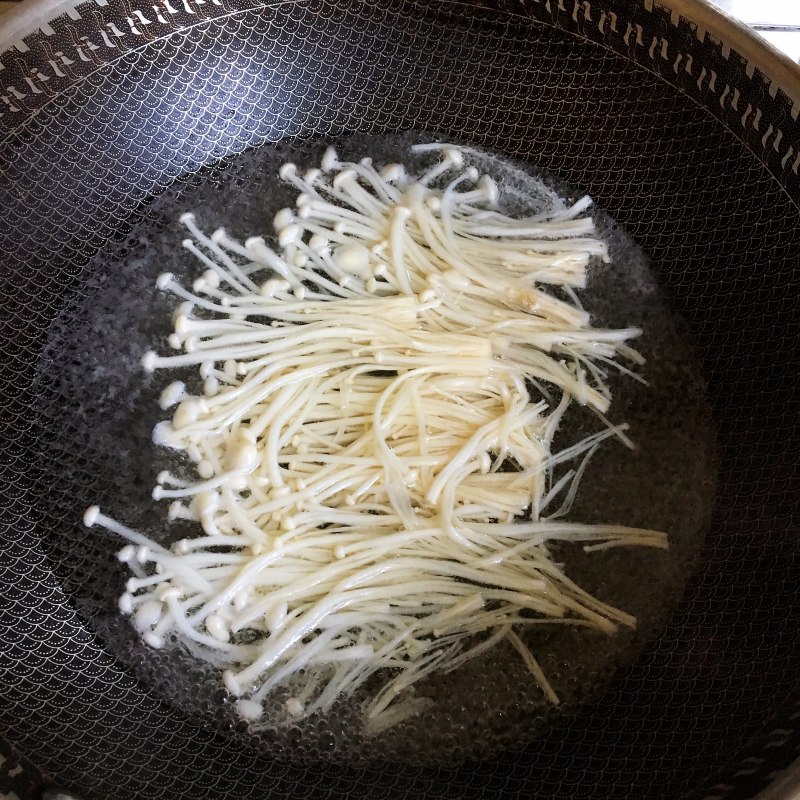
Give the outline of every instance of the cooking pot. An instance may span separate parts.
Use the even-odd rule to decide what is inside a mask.
[[[0,28],[0,136],[2,420],[0,591],[0,726],[8,741],[7,780],[19,797],[35,797],[49,785],[89,798],[506,798],[752,798],[790,765],[800,744],[800,566],[798,538],[798,254],[800,250],[800,74],[796,66],[709,6],[688,0],[491,0],[429,3],[382,0],[94,0],[76,3],[23,3]],[[678,603],[600,690],[497,753],[418,761],[376,754],[354,760],[300,751],[271,749],[235,724],[218,724],[213,707],[188,710],[189,684],[180,703],[137,659],[139,652],[113,643],[116,623],[97,585],[122,585],[113,547],[80,525],[82,508],[117,484],[103,470],[114,441],[95,436],[105,414],[126,406],[139,376],[113,368],[135,360],[142,342],[113,309],[91,300],[117,288],[129,297],[146,290],[137,264],[164,254],[147,243],[179,205],[202,198],[224,217],[259,179],[251,154],[311,152],[327,141],[353,135],[384,137],[400,133],[450,138],[504,154],[588,193],[641,246],[672,310],[684,321],[712,409],[716,457],[711,523]],[[85,371],[88,345],[107,359],[110,390],[86,396],[62,376],[83,374],[95,389],[107,378]],[[674,507],[686,501],[676,487]]]

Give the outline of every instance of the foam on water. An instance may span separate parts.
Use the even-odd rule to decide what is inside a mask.
[[[303,167],[316,165],[327,143],[349,160],[371,155],[376,165],[400,160],[413,168],[431,160],[431,154],[410,158],[408,145],[431,137],[407,135],[389,137],[356,136],[325,143],[279,144],[256,149],[176,185],[151,204],[141,225],[99,254],[88,269],[86,282],[54,323],[38,374],[39,441],[47,442],[36,468],[41,480],[59,487],[42,500],[42,523],[57,571],[90,627],[100,635],[111,652],[160,697],[208,726],[220,727],[271,757],[296,760],[389,758],[432,763],[486,755],[498,748],[520,746],[603,690],[616,668],[635,659],[643,644],[665,624],[700,553],[713,502],[715,465],[711,416],[702,377],[680,318],[672,312],[644,253],[604,212],[595,209],[595,218],[610,246],[611,264],[596,264],[581,298],[596,324],[643,327],[645,334],[636,344],[648,361],[641,371],[649,385],[614,377],[611,421],[628,421],[638,448],[634,453],[612,440],[597,451],[569,518],[580,521],[616,523],[668,531],[672,548],[667,552],[633,548],[586,554],[577,546],[562,545],[554,552],[572,578],[595,595],[637,616],[640,628],[610,638],[598,632],[552,625],[530,632],[526,639],[563,703],[559,709],[550,708],[514,650],[505,643],[448,676],[432,676],[417,687],[417,694],[437,700],[431,709],[374,738],[363,736],[360,707],[375,685],[327,713],[297,724],[286,724],[283,704],[297,689],[288,686],[276,702],[266,729],[253,733],[236,713],[215,669],[177,648],[155,651],[145,646],[115,606],[127,575],[113,557],[120,543],[105,532],[80,526],[82,509],[95,501],[114,517],[164,542],[192,535],[192,526],[178,521],[165,530],[165,508],[152,503],[149,493],[158,472],[175,457],[151,444],[152,427],[163,415],[158,406],[159,391],[179,374],[145,375],[139,361],[147,349],[166,350],[174,301],[155,290],[155,276],[167,270],[183,277],[198,267],[179,245],[185,234],[176,219],[190,209],[206,231],[223,225],[236,238],[261,233],[270,238],[273,213],[294,201],[295,190],[276,180],[277,167],[289,160]],[[513,212],[532,211],[546,203],[577,200],[581,193],[528,167],[474,152],[473,163],[496,179]],[[576,440],[598,424],[588,413],[575,412],[567,421],[565,438]]]

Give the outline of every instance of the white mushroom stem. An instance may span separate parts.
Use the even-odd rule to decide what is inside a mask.
[[[130,542],[119,557],[134,572],[119,603],[148,643],[156,648],[172,638],[219,668],[242,716],[257,726],[273,690],[304,675],[305,684],[284,705],[291,719],[324,710],[384,669],[387,682],[367,708],[368,730],[376,733],[426,708],[426,698],[408,698],[407,689],[433,671],[450,671],[506,639],[516,649],[549,702],[559,698],[518,632],[535,624],[573,624],[612,633],[635,619],[588,594],[567,578],[548,552],[550,542],[580,542],[587,551],[623,546],[667,547],[663,533],[614,525],[587,525],[558,519],[569,511],[593,452],[612,436],[632,447],[625,424],[612,425],[604,415],[612,402],[605,368],[633,374],[617,360],[643,361],[628,343],[640,331],[596,329],[576,296],[592,260],[607,260],[607,246],[596,234],[586,197],[568,207],[542,189],[553,202],[523,220],[502,214],[502,189],[469,163],[471,151],[444,144],[416,148],[443,156],[415,182],[399,164],[376,170],[369,159],[345,164],[329,148],[319,169],[300,175],[294,165],[284,165],[280,176],[300,191],[296,206],[276,214],[277,252],[259,235],[240,243],[221,229],[206,237],[191,214],[181,217],[192,236],[183,243],[203,269],[189,291],[172,273],[159,276],[158,287],[182,299],[169,342],[173,355],[145,354],[146,371],[198,366],[201,390],[195,397],[179,380],[166,385],[159,402],[173,417],[157,426],[153,440],[187,455],[185,475],[161,474],[153,497],[172,500],[167,518],[196,520],[199,534],[167,549],[90,508],[85,523],[99,524]],[[573,401],[594,411],[604,428],[555,450],[555,435]],[[544,286],[562,287],[558,298]]]

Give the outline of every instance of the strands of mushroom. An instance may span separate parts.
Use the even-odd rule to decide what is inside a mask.
[[[91,508],[84,517],[131,541],[119,554],[133,572],[119,604],[152,648],[176,641],[217,667],[242,716],[256,724],[275,690],[303,674],[304,686],[284,704],[288,719],[325,710],[379,674],[384,680],[365,710],[367,731],[378,732],[422,710],[432,701],[413,690],[431,672],[453,670],[505,640],[516,648],[549,702],[559,700],[521,634],[530,626],[557,624],[592,627],[610,634],[635,619],[588,594],[568,578],[547,547],[552,541],[582,543],[587,551],[622,546],[667,547],[665,534],[617,525],[588,525],[565,520],[593,454],[605,439],[632,448],[626,425],[609,423],[609,368],[628,374],[643,360],[628,344],[640,330],[594,328],[576,293],[585,286],[590,262],[607,260],[606,246],[595,230],[586,197],[571,205],[559,203],[519,220],[500,211],[501,188],[468,164],[470,151],[442,144],[417,148],[439,158],[417,177],[396,163],[377,170],[369,159],[343,164],[329,148],[319,167],[302,174],[290,163],[279,174],[299,191],[295,207],[279,211],[274,220],[276,250],[260,235],[238,242],[221,229],[207,236],[190,213],[181,218],[190,235],[183,243],[206,271],[188,288],[169,272],[159,277],[158,287],[179,297],[169,354],[146,353],[145,371],[198,367],[200,391],[193,397],[179,380],[165,386],[160,407],[174,411],[154,432],[154,442],[184,454],[186,469],[181,475],[161,472],[152,497],[170,503],[166,518],[195,521],[199,534],[166,548]],[[573,403],[596,413],[599,430],[558,450],[556,435]]]

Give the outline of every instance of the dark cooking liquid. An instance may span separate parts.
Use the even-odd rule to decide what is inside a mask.
[[[198,269],[180,245],[184,232],[176,218],[191,209],[207,232],[223,225],[235,237],[271,233],[271,217],[281,207],[292,204],[296,191],[276,180],[278,166],[289,159],[302,167],[316,165],[326,144],[333,144],[345,159],[370,155],[377,164],[400,160],[413,167],[407,145],[427,137],[407,135],[393,137],[358,136],[326,143],[282,144],[254,149],[172,188],[152,203],[147,221],[132,232],[124,246],[97,256],[80,302],[71,305],[53,325],[37,386],[45,440],[53,446],[40,468],[71,489],[68,497],[43,498],[51,517],[65,520],[61,529],[50,534],[48,542],[56,567],[90,627],[102,637],[108,648],[159,696],[209,726],[221,726],[271,757],[311,760],[327,754],[343,760],[382,757],[434,762],[484,755],[499,747],[519,746],[601,691],[616,668],[635,659],[644,642],[664,624],[698,558],[709,521],[714,489],[713,429],[703,381],[680,319],[671,311],[644,254],[607,215],[595,211],[596,221],[609,242],[612,264],[595,266],[581,299],[597,324],[642,327],[646,333],[635,345],[646,357],[646,387],[630,379],[613,378],[612,421],[628,421],[638,448],[634,453],[611,440],[595,455],[570,516],[572,520],[626,524],[668,531],[671,545],[669,552],[633,548],[586,554],[577,546],[560,545],[554,552],[572,578],[590,592],[638,617],[639,629],[610,637],[591,631],[552,625],[526,637],[563,704],[558,710],[548,706],[516,653],[504,644],[449,676],[433,676],[417,687],[418,694],[435,698],[435,707],[372,740],[363,737],[359,705],[374,687],[315,719],[253,733],[237,718],[215,671],[177,649],[154,651],[144,645],[115,607],[127,574],[112,557],[121,543],[98,529],[86,530],[78,522],[85,506],[96,502],[117,519],[164,540],[165,504],[155,507],[149,492],[167,457],[151,445],[151,428],[163,415],[156,402],[160,390],[174,375],[145,376],[139,365],[141,354],[152,347],[164,350],[174,301],[155,291],[155,277],[168,269],[180,276]],[[497,178],[515,211],[524,212],[541,201],[543,181],[567,199],[581,195],[546,176],[533,177],[531,169],[482,155],[476,164]],[[567,419],[565,440],[579,438],[598,425],[590,415],[576,411]],[[192,526],[172,525],[169,539],[192,534]]]

